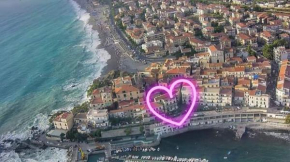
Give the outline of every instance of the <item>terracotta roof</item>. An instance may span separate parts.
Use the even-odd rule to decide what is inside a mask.
[[[264,36],[268,38],[273,36],[272,35],[269,31],[263,31],[262,34]]]
[[[67,119],[68,116],[73,114],[70,112],[65,112],[57,116],[54,120],[54,121],[61,122],[61,119]]]
[[[182,67],[181,68],[177,68],[171,69],[166,71],[166,74],[186,74],[186,72],[188,68]]]
[[[241,27],[242,28],[246,27],[248,26],[244,23],[237,23],[236,25]]]
[[[244,97],[244,91],[239,90],[235,90],[235,97]]]
[[[95,98],[90,102],[93,104],[99,104],[103,103],[103,101],[101,97],[97,97]]]
[[[115,93],[118,94],[119,93],[123,93],[123,91],[127,92],[125,93],[135,91],[139,91],[139,89],[131,85],[123,85],[120,87],[115,89]]]
[[[209,49],[211,52],[215,52],[218,51],[217,47],[215,45],[211,45],[210,47],[209,45]]]
[[[110,113],[114,113],[123,112],[134,110],[139,109],[141,110],[144,109],[144,105],[141,105],[138,104],[134,105],[122,108],[121,109],[111,110]]]
[[[220,92],[221,94],[232,95],[232,88],[221,88]]]
[[[247,57],[247,60],[250,61],[255,61],[256,59],[256,57],[254,56],[251,56]]]
[[[239,38],[245,40],[250,39],[250,36],[247,35],[242,33],[239,33],[238,36]]]

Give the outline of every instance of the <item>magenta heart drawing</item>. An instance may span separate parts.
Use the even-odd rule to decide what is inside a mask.
[[[155,86],[153,87],[147,92],[146,97],[146,104],[151,113],[158,118],[163,121],[169,124],[171,124],[175,126],[182,126],[190,116],[193,113],[194,109],[197,99],[197,91],[194,84],[189,80],[187,79],[176,79],[169,87],[161,86]],[[151,98],[154,93],[159,92],[163,92],[161,91],[168,93],[169,97],[171,98],[175,97],[176,94],[173,94],[174,88],[179,84],[184,84],[184,83],[190,87],[187,87],[191,89],[191,102],[184,116],[180,116],[182,117],[179,119],[173,118],[166,116],[162,115],[158,112],[155,109],[151,104]]]

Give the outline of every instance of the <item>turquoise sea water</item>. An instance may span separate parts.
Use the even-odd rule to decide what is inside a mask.
[[[0,126],[1,134],[10,131],[25,129],[27,125],[31,124],[38,115],[39,119],[44,118],[39,114],[50,114],[52,110],[61,109],[66,109],[80,102],[84,97],[86,88],[93,78],[99,75],[101,70],[105,66],[106,58],[98,58],[103,51],[93,49],[98,45],[97,35],[91,31],[86,23],[90,15],[81,12],[72,1],[68,0],[9,0],[2,0],[0,3],[0,104]],[[77,86],[72,88],[72,84]],[[93,41],[94,37],[97,40]]]
[[[107,52],[101,49],[96,49],[99,43],[98,33],[91,30],[91,26],[87,25],[89,14],[79,8],[77,4],[71,0],[0,0],[0,113],[0,139],[11,138],[25,138],[29,134],[28,127],[34,125],[44,128],[47,128],[48,116],[53,110],[68,109],[86,99],[86,89],[93,79],[99,76],[102,70],[110,56]]]

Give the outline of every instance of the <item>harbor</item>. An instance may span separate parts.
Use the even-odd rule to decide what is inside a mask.
[[[156,151],[124,151],[116,153],[112,151],[112,160],[118,161],[115,157],[119,157],[119,161],[123,156],[123,161],[125,156],[128,157],[129,155],[138,157],[138,159],[125,159],[129,161],[148,161],[143,158],[146,157],[165,157],[169,156],[172,157],[176,156],[179,158],[186,158],[190,159],[192,157],[199,159],[205,159],[211,162],[217,162],[234,161],[241,162],[244,160],[250,162],[255,162],[259,160],[267,161],[269,159],[273,161],[282,162],[288,161],[289,157],[286,150],[290,147],[288,132],[272,131],[268,132],[255,130],[248,130],[246,134],[239,140],[236,139],[235,132],[229,129],[209,129],[205,130],[193,131],[162,139],[159,146],[155,147]],[[105,155],[99,154],[89,156],[88,162],[94,162],[101,158],[105,159]],[[274,151],[271,147],[275,147]],[[158,147],[161,150],[157,151]],[[143,159],[141,159],[142,155]]]

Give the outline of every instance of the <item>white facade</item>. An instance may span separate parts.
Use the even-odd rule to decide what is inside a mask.
[[[280,46],[276,48],[274,48],[274,59],[276,63],[278,63],[285,60],[288,60],[288,54],[284,46]]]
[[[102,110],[98,110],[92,109],[88,112],[87,117],[87,119],[89,123],[90,124],[96,127],[104,127],[108,126],[108,110],[106,109]]]
[[[269,108],[270,100],[270,96],[267,94],[259,94],[259,92],[258,92],[254,95],[249,95],[249,107],[254,107],[265,108]]]

